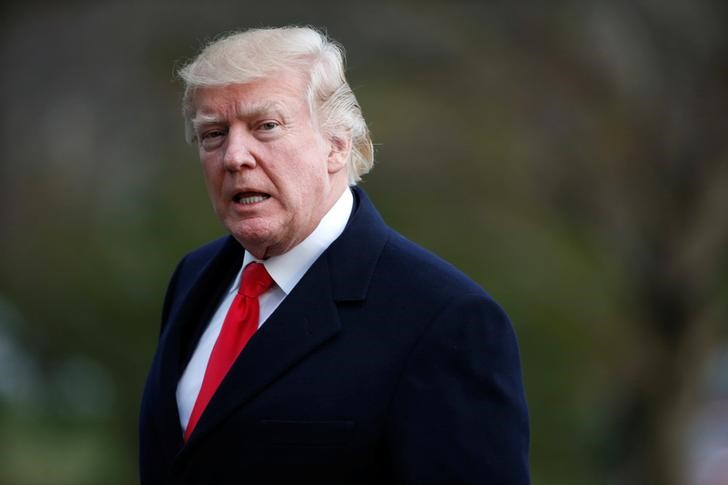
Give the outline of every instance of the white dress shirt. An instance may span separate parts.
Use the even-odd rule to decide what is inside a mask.
[[[181,426],[185,430],[200,389],[209,358],[222,327],[226,315],[240,285],[240,277],[244,267],[250,262],[257,261],[263,264],[275,283],[271,288],[259,297],[260,310],[258,327],[260,328],[278,306],[292,290],[315,261],[343,231],[348,221],[353,205],[353,197],[351,190],[347,188],[309,236],[296,246],[284,254],[271,257],[263,261],[256,260],[251,254],[245,251],[243,264],[202,335],[192,356],[177,386],[176,396]]]

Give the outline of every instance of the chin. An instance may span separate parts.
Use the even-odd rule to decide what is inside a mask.
[[[226,225],[227,229],[236,240],[247,249],[250,248],[255,248],[266,247],[270,245],[274,238],[272,236],[271,231],[267,228],[252,227],[248,224],[241,224],[239,223],[235,225]]]
[[[229,232],[239,241],[247,245],[264,245],[271,240],[270,234],[264,232],[245,230],[237,230],[233,229]]]

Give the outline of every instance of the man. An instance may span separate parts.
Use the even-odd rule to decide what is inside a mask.
[[[190,253],[177,265],[164,302],[161,335],[144,393],[140,426],[140,463],[142,484],[372,483],[444,483],[527,484],[528,423],[516,340],[507,317],[488,295],[461,272],[387,228],[357,181],[372,167],[373,151],[364,119],[344,76],[341,50],[325,36],[309,28],[249,30],[215,41],[179,73],[186,83],[184,106],[189,138],[197,144],[207,189],[216,214],[230,234]]]

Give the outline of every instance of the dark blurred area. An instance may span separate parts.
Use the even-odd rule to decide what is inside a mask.
[[[2,151],[0,169],[0,483],[10,485],[50,484],[127,484],[136,483],[136,422],[141,391],[158,335],[161,303],[168,276],[183,253],[222,233],[206,197],[194,148],[185,144],[176,69],[219,33],[254,26],[304,24],[322,27],[348,50],[349,77],[372,130],[377,152],[375,169],[363,183],[389,224],[462,268],[507,308],[519,336],[533,432],[531,459],[534,484],[728,485],[728,45],[728,4],[723,0],[684,2],[676,0],[562,0],[553,2],[114,2],[4,2],[1,21]]]

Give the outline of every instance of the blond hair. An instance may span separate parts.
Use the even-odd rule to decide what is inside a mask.
[[[249,83],[256,80],[267,78],[286,70],[308,74],[307,98],[312,118],[316,120],[322,133],[330,138],[351,139],[352,149],[347,165],[349,183],[353,185],[372,169],[374,153],[369,131],[353,92],[346,80],[344,70],[344,52],[342,47],[324,34],[310,27],[284,27],[276,28],[252,29],[223,36],[207,45],[194,60],[178,71],[185,84],[183,107],[188,141],[193,142],[196,138],[191,122],[195,110],[194,95],[196,89],[202,87]]]

